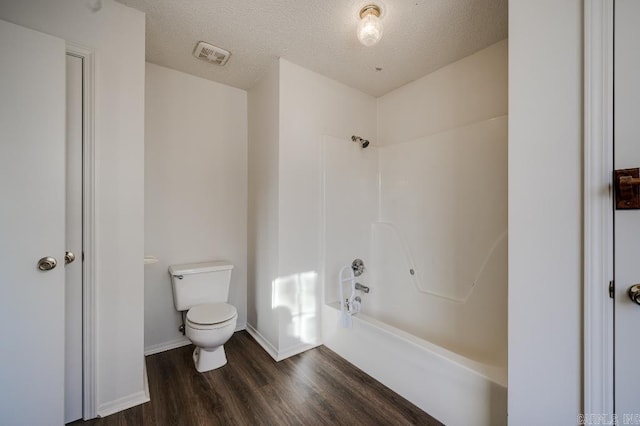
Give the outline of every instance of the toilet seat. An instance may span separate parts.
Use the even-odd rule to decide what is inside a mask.
[[[196,329],[213,329],[228,326],[230,321],[234,320],[237,316],[237,309],[232,305],[225,303],[209,303],[195,306],[188,311],[186,316],[187,324]]]

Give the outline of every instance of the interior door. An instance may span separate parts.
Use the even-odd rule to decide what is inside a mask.
[[[0,425],[59,425],[64,423],[64,347],[65,161],[65,41],[57,38],[0,20],[0,307]],[[46,272],[38,268],[39,258],[56,258],[57,265]],[[53,260],[40,262],[44,269],[51,268]]]
[[[638,366],[638,356],[640,352],[640,306],[629,298],[629,289],[632,285],[640,283],[640,210],[636,209],[622,210],[617,208],[614,215],[615,227],[615,287],[614,291],[615,305],[615,408],[620,424],[637,424],[640,419],[640,370]],[[614,169],[640,168],[640,0],[615,0],[614,46]]]

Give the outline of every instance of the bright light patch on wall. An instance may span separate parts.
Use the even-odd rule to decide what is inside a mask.
[[[273,282],[272,297],[272,309],[278,311],[279,318],[285,322],[280,324],[281,329],[286,329],[287,334],[307,344],[316,344],[319,337],[317,322],[318,301],[316,297],[316,292],[318,280],[318,275],[316,271],[311,271],[278,278]]]

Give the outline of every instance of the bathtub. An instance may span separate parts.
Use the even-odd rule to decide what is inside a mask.
[[[326,346],[426,412],[447,425],[507,425],[507,366],[491,366],[460,355],[377,320],[362,313],[353,316],[353,324],[351,328],[340,327],[340,308],[338,303],[323,305],[322,319],[323,341]]]

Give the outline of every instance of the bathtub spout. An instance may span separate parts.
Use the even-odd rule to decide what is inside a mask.
[[[370,290],[369,287],[365,286],[360,283],[355,283],[355,288],[356,290],[360,290],[364,292],[365,293],[369,293]]]

